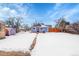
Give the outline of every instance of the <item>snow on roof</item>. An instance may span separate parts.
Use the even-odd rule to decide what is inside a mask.
[[[40,25],[42,26],[34,26],[31,28],[38,27],[49,27],[45,25]]]
[[[48,26],[42,25],[40,26],[42,27],[46,27]]]

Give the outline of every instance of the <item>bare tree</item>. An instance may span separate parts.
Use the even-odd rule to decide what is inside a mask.
[[[16,30],[16,32],[19,32],[19,29],[21,25],[22,21],[23,18],[21,17],[16,17],[16,23],[15,21],[16,26],[15,24]]]
[[[16,28],[16,32],[19,32],[19,29],[21,25],[22,21],[21,22],[22,18],[23,17],[9,17],[7,21],[6,20],[6,24],[9,26],[7,27]]]
[[[6,24],[9,26],[7,27],[14,27],[15,23],[15,18],[13,17],[9,17],[7,21],[6,20]]]
[[[55,26],[55,28],[59,28],[62,32],[65,31],[65,27],[70,24],[70,23],[65,20],[65,18],[61,17],[63,18],[58,19],[58,21]]]

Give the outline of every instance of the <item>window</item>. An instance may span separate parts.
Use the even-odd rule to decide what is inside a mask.
[[[33,29],[35,29],[34,27]]]

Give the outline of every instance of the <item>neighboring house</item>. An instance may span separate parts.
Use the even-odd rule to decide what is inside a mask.
[[[5,25],[3,21],[0,21],[0,39],[5,38]]]
[[[38,33],[43,33],[48,32],[48,26],[42,25],[40,26],[34,26],[31,28],[31,32],[35,33],[40,32]]]
[[[16,29],[14,28],[7,28],[5,29],[6,33],[6,36],[15,35],[16,33]]]
[[[5,28],[6,36],[8,36],[16,34],[16,28],[14,28],[8,27],[7,24]]]

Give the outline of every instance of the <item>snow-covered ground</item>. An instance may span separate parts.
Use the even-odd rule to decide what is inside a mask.
[[[19,32],[21,33],[17,33],[16,35],[7,36],[5,39],[1,40],[0,41],[0,50],[2,50],[5,51],[3,50],[8,51],[13,51],[11,50],[16,51],[28,51],[29,48],[36,34],[35,33],[23,32]]]
[[[66,56],[79,55],[79,35],[64,33],[55,33],[51,32],[53,33],[39,33],[37,38],[37,42],[34,49],[32,51],[32,56]],[[20,32],[20,33],[15,34],[17,35],[7,36],[6,39],[0,40],[0,50],[2,50],[5,51],[3,50],[8,51],[28,51],[29,48],[32,42],[36,35],[35,33],[24,32]]]
[[[68,56],[79,55],[79,35],[72,34],[64,33],[44,33],[46,34],[41,33],[39,35],[38,34],[37,43],[33,51],[32,52],[32,56]]]

